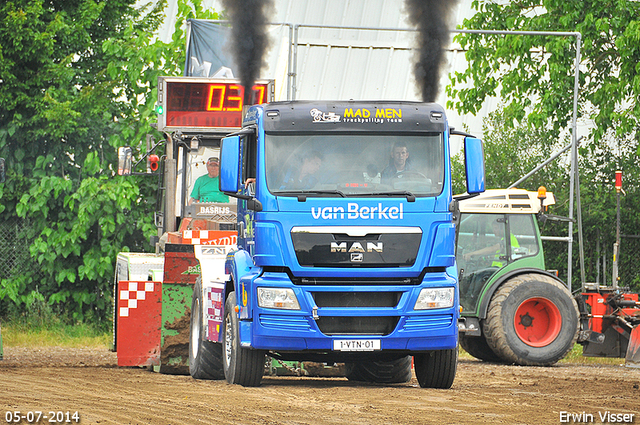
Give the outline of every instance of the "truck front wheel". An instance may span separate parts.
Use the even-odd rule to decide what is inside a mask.
[[[414,355],[414,365],[416,377],[421,388],[432,388],[447,389],[451,387],[455,377],[457,367],[458,353],[458,347],[453,349],[432,351]]]
[[[231,292],[228,297],[225,304],[224,319],[224,326],[223,356],[224,374],[228,383],[233,384],[239,384],[246,387],[254,387],[260,385],[264,373],[265,365],[265,351],[257,350],[242,347],[240,343],[240,338],[239,321],[236,309],[237,304],[235,292]]]
[[[202,325],[203,321],[202,317],[203,313],[201,282],[199,277],[194,287],[191,309],[189,351],[189,371],[191,376],[196,379],[206,379],[217,380],[224,379],[224,374],[222,360],[222,344],[211,342],[206,339],[204,329]]]
[[[381,383],[404,383],[410,381],[412,375],[411,366],[412,356],[406,356],[399,359],[391,361],[371,361],[345,364],[345,375],[351,381],[357,381]]]
[[[517,276],[509,280],[497,290],[491,299],[483,329],[489,347],[505,361],[521,365],[540,366],[552,365],[565,356],[572,348],[578,336],[579,318],[578,308],[570,292],[563,284],[548,276],[532,273]]]

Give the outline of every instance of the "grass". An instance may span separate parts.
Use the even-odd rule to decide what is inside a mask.
[[[575,344],[571,351],[562,359],[557,363],[562,364],[576,364],[587,365],[591,364],[596,365],[620,365],[626,363],[624,358],[584,357],[583,354],[583,347],[579,344]],[[459,352],[459,358],[465,360],[471,360],[476,359],[460,347]]]
[[[26,312],[10,312],[4,317],[0,318],[0,329],[3,347],[48,347],[85,348],[109,348],[112,340],[110,329],[106,331],[106,326],[97,326],[90,321],[84,322],[74,321],[55,310],[42,300],[36,299]]]
[[[564,359],[560,360],[559,363],[576,364],[595,364],[614,365],[618,365],[626,363],[624,358],[616,358],[594,357],[586,357],[582,355],[583,351],[583,346],[579,344],[575,344],[571,351],[566,355]]]
[[[1,323],[1,329],[2,339],[4,347],[35,347],[52,346],[72,348],[108,348],[112,342],[111,332],[105,332],[97,330],[94,326],[81,323],[71,325],[67,325],[59,323],[45,326],[34,326],[24,323],[10,321]]]

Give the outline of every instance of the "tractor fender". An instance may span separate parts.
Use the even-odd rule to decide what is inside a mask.
[[[478,319],[482,320],[486,319],[490,301],[493,295],[498,288],[507,281],[516,276],[529,273],[539,274],[550,277],[564,285],[566,285],[565,283],[553,274],[541,269],[533,268],[520,268],[504,274],[494,281],[483,296],[479,304]]]

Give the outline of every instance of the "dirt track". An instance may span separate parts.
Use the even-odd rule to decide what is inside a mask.
[[[227,385],[224,381],[197,381],[188,376],[162,375],[139,368],[117,368],[115,354],[105,350],[45,348],[33,349],[5,347],[5,359],[0,362],[0,423],[5,423],[6,411],[42,411],[45,416],[51,411],[78,412],[82,424],[184,424],[207,423],[234,424],[561,424],[561,412],[593,415],[593,420],[570,421],[564,423],[601,423],[598,413],[633,414],[632,423],[640,424],[640,370],[617,366],[589,366],[564,364],[549,368],[522,367],[488,364],[473,360],[461,360],[455,382],[450,390],[419,389],[416,379],[401,385],[372,385],[352,383],[343,378],[266,377],[259,389]]]

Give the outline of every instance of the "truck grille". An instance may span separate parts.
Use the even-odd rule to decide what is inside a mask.
[[[396,307],[403,292],[313,292],[312,295],[317,306],[321,308],[326,307],[389,307],[391,308]]]
[[[369,317],[351,317],[321,316],[316,322],[319,329],[324,335],[379,335],[384,336],[392,333],[398,323],[399,317],[395,316]]]

